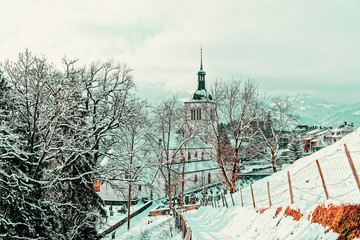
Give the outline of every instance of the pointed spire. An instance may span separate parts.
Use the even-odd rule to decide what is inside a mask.
[[[201,56],[201,65],[200,70],[203,70],[202,59],[202,49],[203,51],[202,47],[202,45],[200,50]]]

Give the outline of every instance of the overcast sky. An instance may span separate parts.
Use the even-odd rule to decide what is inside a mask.
[[[258,83],[260,89],[268,94],[294,93],[301,92],[320,97],[332,102],[360,102],[360,1],[356,0],[270,0],[204,1],[146,0],[142,1],[132,0],[64,0],[60,1],[38,0],[27,1],[13,0],[1,0],[0,5],[0,60],[16,58],[17,54],[27,48],[36,53],[43,53],[52,61],[58,64],[63,56],[79,58],[83,63],[98,60],[115,59],[125,63],[134,69],[134,79],[141,93],[147,96],[154,96],[179,91],[190,95],[197,87],[197,73],[200,63],[200,45],[204,50],[203,58],[204,69],[207,73],[207,87],[218,78],[227,79],[231,78],[252,79]]]

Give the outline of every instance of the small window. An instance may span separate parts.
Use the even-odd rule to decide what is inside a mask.
[[[196,151],[194,156],[196,160],[198,157],[198,153]]]
[[[141,191],[141,185],[138,185],[138,190]]]
[[[214,121],[215,119],[215,113],[214,109],[211,109],[210,114],[211,120]]]
[[[201,120],[201,109],[197,109],[197,120]]]
[[[194,180],[194,182],[197,182],[197,175],[195,175]]]
[[[195,109],[191,109],[191,120],[195,120],[195,113],[196,115]]]
[[[212,174],[208,173],[208,183],[211,183],[211,175]]]
[[[188,159],[190,162],[191,158],[191,154],[192,153],[188,152]]]
[[[204,160],[205,156],[205,153],[203,151],[201,154],[201,160]]]

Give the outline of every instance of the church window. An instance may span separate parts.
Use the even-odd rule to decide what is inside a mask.
[[[191,109],[191,120],[195,120],[195,109]]]
[[[211,175],[212,174],[208,173],[208,183],[211,183]]]
[[[210,116],[212,121],[216,120],[215,119],[215,113],[214,109],[211,109]]]
[[[201,160],[204,160],[204,157],[205,153],[203,151],[201,154]]]
[[[197,109],[197,120],[201,120],[201,109]]]
[[[194,182],[197,182],[197,175],[195,175],[194,180]]]
[[[198,155],[198,153],[196,151],[194,155],[195,159],[197,159]]]
[[[191,158],[191,154],[192,153],[188,152],[188,159],[190,162]]]

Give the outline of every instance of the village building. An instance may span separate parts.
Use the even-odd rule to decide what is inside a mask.
[[[343,122],[345,123],[343,124],[337,128],[333,129],[331,129],[328,135],[324,137],[324,140],[330,145],[338,141],[345,136],[354,131],[354,125],[353,123],[347,124],[347,122]]]
[[[333,144],[348,134],[354,131],[354,127],[353,123],[348,124],[345,121],[342,125],[334,129],[330,127],[316,128],[309,128],[308,131],[303,131],[301,134],[301,142],[305,153],[310,153],[315,152],[325,147]]]

